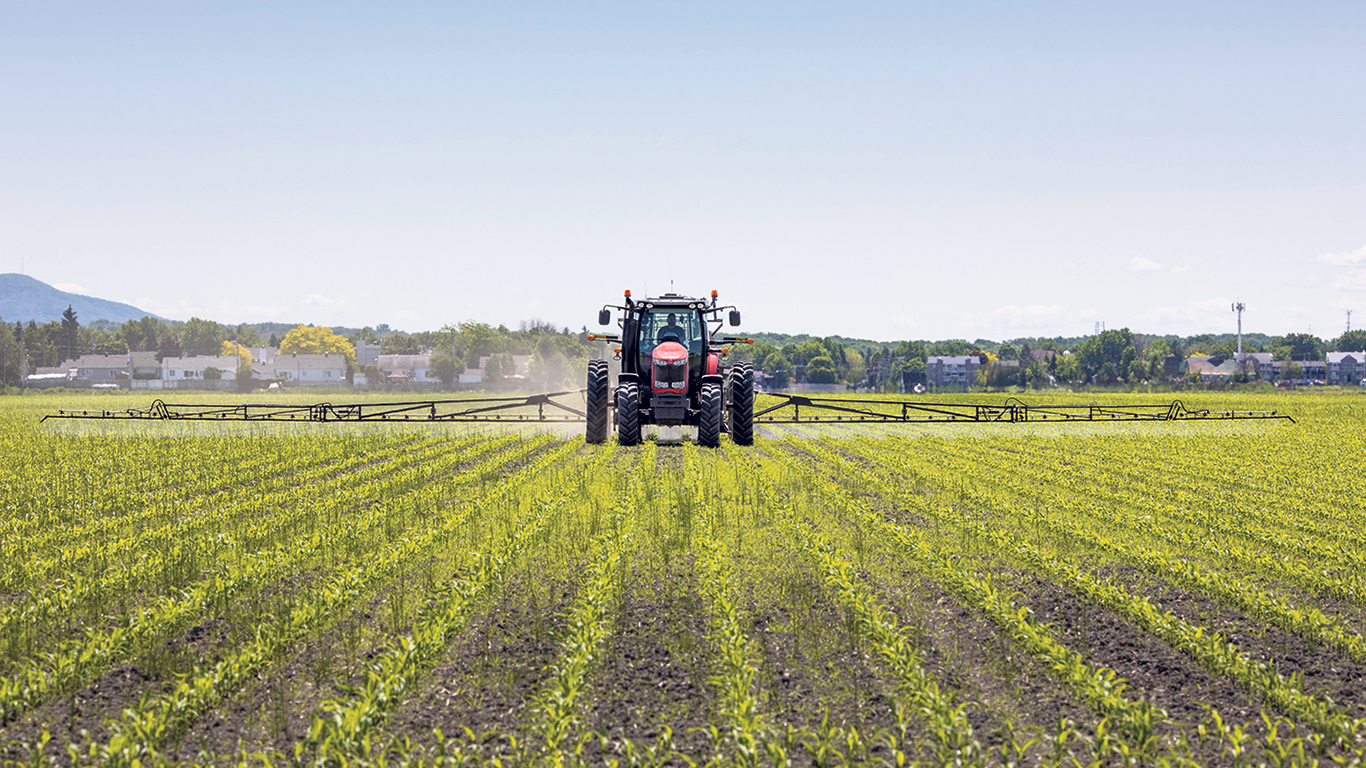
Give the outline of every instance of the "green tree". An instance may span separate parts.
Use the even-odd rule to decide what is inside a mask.
[[[178,340],[174,335],[166,334],[160,340],[158,345],[156,359],[160,362],[169,357],[178,357],[182,356],[182,349]]]
[[[806,374],[806,381],[815,384],[832,384],[837,382],[836,366],[830,357],[822,355],[813,358],[807,363]]]
[[[217,381],[222,379],[223,373],[220,369],[212,366],[204,368],[203,375],[204,380],[209,381]]]
[[[1080,372],[1086,380],[1096,379],[1103,383],[1111,383],[1117,380],[1121,372],[1127,374],[1130,364],[1137,355],[1132,335],[1128,328],[1117,330],[1107,330],[1087,338],[1079,346],[1075,354]]]
[[[1281,371],[1280,378],[1289,381],[1297,381],[1304,378],[1303,369],[1297,362],[1290,361],[1281,366]]]
[[[185,357],[206,356],[215,356],[219,354],[223,343],[223,335],[222,328],[215,322],[192,317],[179,330],[179,339],[181,348]]]
[[[454,357],[446,350],[434,354],[430,361],[430,371],[435,374],[442,384],[449,387],[454,383],[460,372],[464,370],[463,362],[458,357]]]
[[[65,356],[62,360],[70,360],[76,357],[75,351],[78,340],[78,334],[80,327],[76,313],[71,305],[62,313],[61,326],[61,341],[65,349]]]
[[[381,344],[381,354],[388,355],[404,355],[421,354],[422,346],[416,338],[406,335],[395,335],[384,338]],[[283,345],[281,351],[283,352]]]
[[[1271,350],[1276,360],[1323,360],[1324,345],[1322,341],[1311,334],[1301,333],[1294,333],[1272,339]]]
[[[1335,351],[1342,352],[1359,352],[1366,351],[1366,330],[1347,331],[1346,333],[1334,340],[1333,345]]]
[[[795,372],[794,366],[780,350],[766,358],[763,371],[772,377],[773,387],[783,388],[789,385]]]
[[[22,377],[23,350],[19,341],[19,334],[10,332],[9,326],[0,321],[4,328],[4,332],[0,332],[0,387],[7,386],[20,386]],[[22,325],[17,325],[17,331],[22,332]]]

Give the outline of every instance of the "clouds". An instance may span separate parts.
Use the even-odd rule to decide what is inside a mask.
[[[1325,264],[1338,266],[1355,265],[1366,263],[1366,245],[1354,251],[1322,254],[1315,257],[1315,261]]]
[[[1146,258],[1137,256],[1130,259],[1129,268],[1132,271],[1147,272],[1162,272],[1181,273],[1189,270],[1190,266],[1175,266],[1169,267]]]
[[[1348,291],[1366,291],[1366,245],[1353,251],[1321,254],[1315,257],[1314,261],[1328,266],[1326,277],[1321,277],[1312,281],[1327,288]]]

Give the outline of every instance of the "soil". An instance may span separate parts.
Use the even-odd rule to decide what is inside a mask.
[[[675,749],[690,755],[702,755],[709,742],[702,730],[708,724],[712,708],[711,691],[707,683],[712,650],[705,640],[709,629],[706,609],[690,576],[690,563],[674,560],[669,570],[644,574],[637,571],[629,578],[619,604],[615,630],[595,671],[591,674],[589,703],[585,712],[585,727],[609,738],[611,756],[618,756],[624,739],[640,745],[656,743],[668,727]]]
[[[1167,713],[1174,726],[1192,727],[1207,719],[1206,705],[1216,709],[1227,723],[1258,726],[1263,705],[1229,678],[1209,673],[1192,660],[1145,631],[1103,608],[1084,601],[1071,592],[1030,572],[1007,571],[1000,574],[1003,582],[1024,595],[1019,603],[1032,609],[1037,620],[1052,625],[1059,638],[1070,647],[1081,652],[1090,663],[1112,669],[1128,683],[1130,697],[1142,697]]]
[[[480,614],[447,652],[445,660],[424,676],[423,688],[390,717],[388,731],[410,735],[416,744],[434,740],[433,731],[439,729],[445,737],[461,737],[466,729],[486,741],[495,735],[516,731],[532,719],[534,702],[549,680],[549,667],[560,651],[560,641],[565,619],[572,606],[574,587],[566,582],[542,582],[530,590],[524,580],[510,582],[488,610]]]
[[[1114,566],[1113,575],[1133,593],[1148,596],[1153,604],[1188,622],[1219,633],[1255,661],[1272,663],[1283,676],[1302,675],[1304,691],[1318,696],[1331,698],[1345,714],[1358,719],[1366,716],[1366,667],[1337,650],[1311,642],[1262,620],[1256,619],[1205,596],[1190,591],[1127,566]]]

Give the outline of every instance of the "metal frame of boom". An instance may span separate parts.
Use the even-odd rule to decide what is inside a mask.
[[[157,398],[148,409],[104,410],[61,410],[42,419],[184,420],[189,421],[295,421],[318,422],[377,422],[414,421],[466,423],[475,422],[576,422],[585,420],[585,411],[555,400],[585,392],[580,389],[526,396],[341,404],[325,403],[302,405],[256,403],[235,405],[171,404]],[[536,407],[536,413],[514,413],[510,410]]]
[[[1179,399],[1169,403],[1125,405],[1064,404],[1029,405],[1013,397],[1001,405],[873,399],[856,399],[778,394],[784,401],[755,412],[754,423],[942,423],[946,422],[979,423],[1152,421],[1271,419],[1295,420],[1287,415],[1279,415],[1274,411],[1239,411],[1187,410]],[[804,418],[802,408],[808,409]]]
[[[1270,411],[1243,411],[1187,410],[1179,399],[1166,403],[1126,405],[1065,404],[1029,405],[1013,397],[1001,405],[881,399],[857,399],[779,394],[781,402],[754,413],[755,424],[810,423],[995,423],[1173,421],[1272,419],[1295,421],[1289,416]],[[524,396],[366,403],[292,405],[256,403],[235,405],[171,404],[157,398],[148,409],[102,410],[61,410],[42,419],[234,421],[377,422],[412,421],[467,423],[480,422],[580,422],[585,420],[585,411],[555,400],[584,393],[581,389]],[[535,407],[535,413],[512,411]]]

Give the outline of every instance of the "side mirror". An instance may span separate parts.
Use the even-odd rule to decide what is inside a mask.
[[[741,316],[739,310],[731,310],[729,313],[729,324],[732,326],[739,326],[741,323]]]
[[[608,325],[611,321],[611,311],[608,309],[603,309],[599,311],[598,320],[599,325]]]

